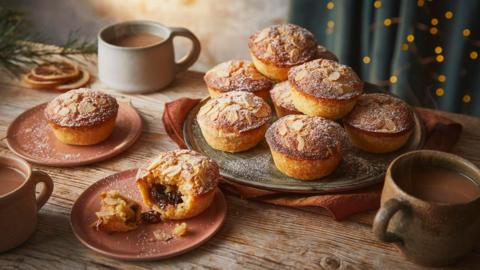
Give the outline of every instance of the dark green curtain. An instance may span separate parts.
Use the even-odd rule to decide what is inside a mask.
[[[336,53],[342,63],[352,66],[365,81],[388,87],[390,91],[415,105],[480,116],[480,1],[475,0],[305,0],[292,0],[290,20],[294,23],[303,26],[314,33],[319,43]]]

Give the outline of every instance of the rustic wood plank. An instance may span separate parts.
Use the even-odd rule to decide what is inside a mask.
[[[207,94],[202,79],[203,73],[185,72],[167,89],[154,94],[129,96],[116,93],[97,82],[93,86],[114,94],[119,100],[132,103],[140,112],[145,122],[144,130],[139,142],[120,156],[93,165],[70,168],[55,168],[35,165],[34,168],[48,172],[55,181],[55,189],[52,197],[40,212],[38,229],[34,236],[22,246],[0,255],[0,269],[77,269],[81,268],[102,269],[202,268],[267,269],[392,269],[422,269],[403,258],[394,246],[378,242],[371,233],[370,225],[375,212],[357,215],[344,222],[336,222],[325,216],[241,199],[227,195],[228,213],[225,225],[208,243],[193,251],[178,257],[163,261],[134,263],[115,260],[99,255],[82,246],[72,234],[69,223],[69,214],[73,203],[82,191],[97,180],[112,173],[136,167],[160,151],[177,148],[166,134],[161,119],[164,103],[185,96],[200,98]],[[21,112],[35,105],[52,99],[57,93],[28,89],[9,79],[2,78],[0,85],[0,138],[4,137],[9,123]],[[453,152],[465,157],[480,165],[480,146],[478,142],[480,138],[480,119],[461,115],[437,112],[463,124],[465,130]],[[480,246],[466,258],[454,268],[474,269],[480,262]],[[0,144],[0,154],[7,154],[9,151],[4,140]],[[95,74],[95,66],[89,63],[90,70]]]

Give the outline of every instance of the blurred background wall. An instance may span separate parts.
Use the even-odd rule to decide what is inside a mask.
[[[252,32],[272,24],[286,22],[289,8],[289,0],[253,0],[231,1],[207,0],[2,0],[1,5],[17,9],[26,13],[26,17],[30,20],[40,33],[37,41],[62,44],[67,38],[71,31],[78,30],[80,35],[94,39],[98,31],[104,26],[114,22],[139,19],[155,20],[169,26],[180,26],[188,28],[196,34],[202,43],[202,51],[198,62],[194,65],[194,69],[204,71],[216,64],[234,58],[248,58],[247,39]],[[189,43],[179,38],[175,42],[178,46],[177,57],[181,57],[188,49]]]

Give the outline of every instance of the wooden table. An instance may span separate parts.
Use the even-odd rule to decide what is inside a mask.
[[[330,217],[293,209],[243,200],[233,196],[227,196],[228,214],[223,228],[207,243],[195,250],[181,256],[162,261],[133,263],[115,260],[99,255],[83,246],[74,236],[69,225],[69,215],[73,203],[83,190],[99,179],[116,172],[138,167],[158,152],[177,148],[167,136],[161,121],[164,103],[180,97],[204,97],[207,93],[202,79],[203,73],[189,71],[179,75],[176,81],[168,88],[155,94],[130,96],[113,93],[118,99],[130,101],[141,113],[145,124],[140,140],[131,148],[117,157],[92,165],[70,168],[57,168],[34,165],[35,169],[43,170],[51,175],[55,183],[53,195],[40,212],[38,228],[34,236],[21,246],[0,256],[0,269],[109,269],[114,268],[131,269],[180,268],[295,269],[414,269],[420,268],[405,259],[394,246],[377,241],[371,232],[371,225],[374,212],[357,215],[344,222],[333,221]],[[56,93],[25,88],[1,74],[0,91],[0,138],[5,136],[8,125],[18,114],[35,105],[52,99]],[[464,131],[453,152],[480,165],[480,119],[462,115],[437,112],[463,124]],[[480,245],[455,268],[476,269],[480,268]],[[10,153],[4,139],[0,144],[0,154]],[[93,87],[112,92],[96,82]],[[96,75],[95,64],[90,64],[89,69]]]

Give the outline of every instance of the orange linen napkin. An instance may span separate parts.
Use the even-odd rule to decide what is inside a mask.
[[[382,184],[378,184],[370,187],[350,192],[323,195],[309,194],[300,194],[269,191],[246,186],[235,183],[227,179],[221,180],[221,188],[246,199],[252,199],[276,205],[293,207],[315,212],[326,212],[336,220],[341,220],[355,214],[379,208]],[[428,110],[417,108],[416,110],[424,121],[427,132],[425,148],[436,149],[446,151],[450,150],[458,140],[462,131],[462,126],[458,123],[454,122],[449,119],[442,117]],[[171,139],[177,143],[180,148],[186,148],[184,141],[182,130],[183,123],[189,111],[199,103],[199,99],[182,98],[165,104],[165,108],[163,116],[163,122],[166,130]]]

